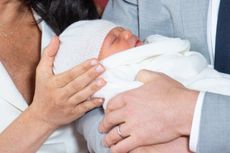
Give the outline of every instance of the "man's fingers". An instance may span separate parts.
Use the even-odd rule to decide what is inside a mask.
[[[109,101],[107,107],[105,111],[105,114],[109,113],[113,111],[117,111],[116,110],[124,107],[126,103],[126,101],[125,103],[126,97],[123,96],[127,94],[123,93],[121,94],[120,94],[114,97],[110,100]]]
[[[117,144],[117,143],[125,138],[127,138],[129,136],[128,131],[128,130],[125,125],[126,124],[121,124],[117,126],[112,129],[105,137],[103,141],[103,144],[108,147],[111,147],[113,145]]]
[[[56,36],[54,37],[53,37],[50,43],[45,49],[40,61],[39,65],[38,66],[39,71],[43,71],[41,72],[39,73],[42,73],[44,75],[52,75],[53,73],[53,65],[55,57],[59,48],[59,46],[60,42],[58,37]]]
[[[114,153],[127,153],[132,150],[138,147],[136,143],[136,140],[132,137],[128,137],[124,139],[115,145],[114,144],[111,148],[111,152]]]
[[[111,130],[111,129],[117,125],[121,124],[125,122],[125,115],[123,109],[119,109],[121,110],[114,111],[110,113],[105,115],[99,126],[99,131],[105,133],[106,133]]]
[[[96,59],[90,59],[76,66],[69,70],[59,74],[56,77],[56,81],[58,84],[58,86],[62,87],[66,85],[70,82],[72,81],[81,75],[85,73],[91,69],[91,68],[96,66],[97,64],[98,66],[98,60]]]

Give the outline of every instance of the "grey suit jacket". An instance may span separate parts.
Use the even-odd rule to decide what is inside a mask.
[[[103,18],[107,19],[132,30],[135,34],[139,35],[142,39],[151,34],[160,34],[173,37],[180,37],[191,41],[191,49],[199,52],[203,54],[210,63],[207,41],[207,20],[209,0],[110,0],[105,10]],[[217,152],[225,153],[230,152],[230,137],[228,136],[230,133],[230,97],[211,93],[207,93],[205,96],[202,112],[200,130],[200,134],[197,153],[219,153]],[[90,126],[90,123],[86,120],[92,120],[92,114],[98,117],[103,115],[103,113],[98,113],[98,110],[88,114],[81,119],[80,122],[81,130],[85,126]],[[86,139],[88,142],[95,141],[101,141],[102,136],[95,130],[97,140]],[[95,146],[90,146],[92,150],[100,150],[99,145]],[[97,153],[103,153],[103,149]],[[85,128],[85,133],[87,133]]]

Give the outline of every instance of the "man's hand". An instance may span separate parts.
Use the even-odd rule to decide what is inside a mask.
[[[142,147],[135,149],[129,153],[193,153],[189,151],[189,147],[188,138],[186,137],[181,137],[177,139],[170,142],[164,144],[154,145]]]
[[[126,153],[138,147],[148,145],[163,143],[171,141],[182,136],[189,135],[191,128],[194,109],[196,103],[198,92],[187,89],[181,84],[165,75],[160,73],[150,72],[143,72],[140,76],[144,73],[147,78],[144,82],[148,82],[141,87],[121,94],[115,97],[109,102],[105,116],[101,123],[99,128],[102,133],[109,133],[105,136],[104,143],[106,146],[111,147],[112,153]],[[119,131],[117,125],[119,125]]]

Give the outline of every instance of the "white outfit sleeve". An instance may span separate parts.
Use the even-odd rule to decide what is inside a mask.
[[[197,150],[198,141],[199,137],[199,132],[200,126],[201,114],[203,103],[204,98],[205,94],[205,92],[200,92],[199,97],[198,95],[197,103],[195,107],[194,115],[193,119],[191,132],[190,135],[190,139],[189,146],[191,151],[196,152]]]

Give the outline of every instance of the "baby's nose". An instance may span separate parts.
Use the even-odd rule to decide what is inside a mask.
[[[124,30],[121,34],[122,38],[126,39],[126,40],[131,38],[133,35],[131,31],[129,30]]]

